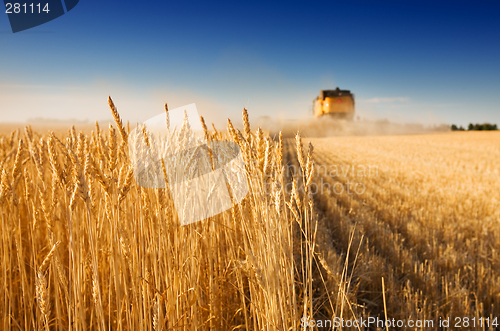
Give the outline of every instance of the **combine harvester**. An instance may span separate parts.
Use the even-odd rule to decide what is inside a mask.
[[[340,90],[338,87],[334,90],[321,90],[318,97],[313,101],[313,114],[317,117],[328,115],[334,118],[352,120],[354,117],[354,95],[348,90]]]

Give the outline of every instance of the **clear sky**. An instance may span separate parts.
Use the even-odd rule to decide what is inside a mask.
[[[172,108],[195,102],[201,115],[239,118],[243,107],[248,107],[251,118],[266,115],[299,118],[310,115],[312,102],[320,90],[338,87],[351,90],[355,94],[357,111],[361,117],[425,123],[449,123],[490,122],[500,124],[500,1],[412,1],[287,1],[111,1],[82,0],[72,11],[46,24],[13,34],[5,11],[0,12],[0,113],[2,122],[17,122],[39,117],[95,121],[110,118],[106,97],[111,94],[124,120],[143,121],[161,112],[166,101]]]

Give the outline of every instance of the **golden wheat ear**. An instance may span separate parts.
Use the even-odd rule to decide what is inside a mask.
[[[115,123],[117,127],[122,140],[126,145],[127,142],[127,132],[124,127],[116,107],[113,101],[109,95],[108,98],[108,104],[112,113]]]
[[[170,127],[170,118],[169,111],[167,103],[165,103],[164,107],[166,115],[166,127],[169,131]]]

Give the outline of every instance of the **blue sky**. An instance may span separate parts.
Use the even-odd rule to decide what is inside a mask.
[[[313,100],[321,89],[336,88],[349,89],[355,94],[358,115],[364,118],[387,118],[394,121],[436,123],[500,122],[500,1],[303,1],[299,2],[221,1],[204,2],[194,1],[107,1],[81,0],[72,11],[46,24],[15,34],[11,32],[7,15],[0,11],[0,121],[17,122],[38,117],[95,121],[111,118],[105,99],[111,94],[124,120],[143,121],[161,112],[166,101],[172,108],[195,102],[200,113],[213,121],[228,117],[239,118],[243,107],[248,107],[251,118],[266,115],[294,118],[308,117]]]

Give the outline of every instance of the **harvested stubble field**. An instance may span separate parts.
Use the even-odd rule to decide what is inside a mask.
[[[496,133],[467,133],[393,137],[346,137],[311,139],[307,149],[299,136],[291,140],[273,139],[259,128],[252,131],[245,110],[242,133],[228,121],[227,131],[204,130],[207,141],[229,140],[239,144],[247,171],[249,194],[229,210],[203,221],[181,226],[169,190],[144,188],[136,184],[126,140],[131,131],[123,123],[110,99],[115,125],[103,130],[98,125],[88,134],[71,129],[66,133],[39,133],[28,127],[0,137],[0,330],[300,330],[303,316],[316,319],[351,318],[374,316],[405,319],[436,319],[440,316],[494,317],[500,313],[498,304],[500,291],[498,226],[499,180],[500,135]]]

